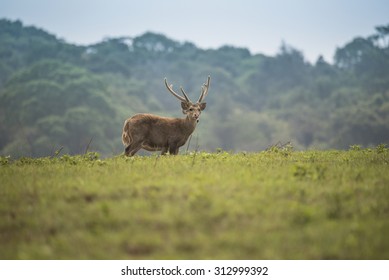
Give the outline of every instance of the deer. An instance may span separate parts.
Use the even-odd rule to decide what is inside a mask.
[[[181,146],[185,145],[189,137],[194,131],[198,123],[201,112],[206,108],[206,103],[202,101],[207,96],[210,85],[210,75],[201,87],[200,96],[196,103],[191,101],[182,86],[180,88],[183,96],[176,93],[173,89],[173,84],[169,85],[166,78],[163,80],[168,91],[181,102],[182,113],[187,116],[183,118],[176,118],[166,117],[145,113],[136,114],[125,121],[122,132],[122,141],[125,148],[124,155],[132,157],[141,149],[152,152],[161,151],[161,155],[166,155],[168,151],[170,155],[177,155]]]

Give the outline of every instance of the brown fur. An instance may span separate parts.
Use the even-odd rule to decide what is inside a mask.
[[[178,154],[179,148],[184,145],[189,137],[195,129],[201,112],[201,107],[205,108],[205,104],[204,105],[200,106],[199,104],[191,104],[187,110],[187,117],[183,119],[179,118],[171,118],[158,116],[150,114],[138,114],[126,120],[124,124],[122,136],[122,143],[126,146],[125,153],[128,156],[132,156],[142,148],[148,151],[161,151],[162,156],[168,152],[174,155]]]

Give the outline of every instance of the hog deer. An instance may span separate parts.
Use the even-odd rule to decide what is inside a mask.
[[[206,82],[201,88],[200,96],[197,102],[193,103],[189,98],[187,94],[182,87],[180,87],[183,97],[176,93],[173,89],[173,85],[168,85],[166,77],[164,80],[165,85],[168,91],[179,100],[181,101],[182,112],[187,116],[184,118],[173,118],[165,117],[149,114],[138,114],[131,117],[124,122],[122,137],[122,141],[125,147],[125,156],[133,156],[141,149],[149,151],[161,151],[161,155],[165,155],[168,151],[172,155],[178,154],[180,147],[184,145],[195,129],[201,113],[205,109],[206,103],[202,100],[207,96],[210,84],[210,77],[209,75]]]

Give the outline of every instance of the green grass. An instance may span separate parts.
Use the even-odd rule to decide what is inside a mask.
[[[0,259],[389,259],[389,152],[384,144],[372,149],[360,149],[357,145],[348,151],[311,151],[297,152],[287,148],[274,148],[266,152],[241,154],[217,153],[196,153],[187,155],[156,157],[158,156],[126,158],[122,156],[101,160],[93,152],[83,156],[61,156],[49,158],[11,160],[5,157],[0,157]]]

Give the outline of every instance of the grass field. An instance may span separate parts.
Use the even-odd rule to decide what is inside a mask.
[[[289,147],[275,148],[259,153],[194,153],[176,156],[155,156],[126,158],[121,156],[100,160],[95,152],[77,156],[59,156],[35,159],[25,158],[14,160],[4,157],[0,157],[0,259],[389,259],[389,150],[384,144],[374,148],[365,150],[355,146],[348,151],[294,151]]]

